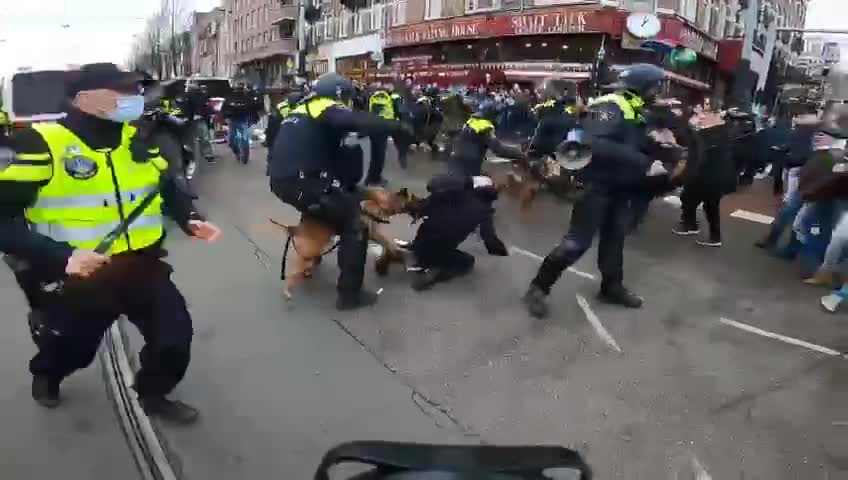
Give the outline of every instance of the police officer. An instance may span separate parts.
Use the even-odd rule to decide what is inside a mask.
[[[303,213],[315,216],[328,223],[340,236],[338,263],[341,270],[337,286],[338,292],[337,309],[348,310],[372,304],[377,300],[376,294],[362,289],[367,243],[367,232],[360,218],[359,195],[344,187],[356,184],[362,168],[360,155],[358,165],[351,158],[342,142],[350,132],[357,132],[370,136],[393,136],[407,142],[411,135],[399,122],[387,120],[366,112],[352,111],[345,106],[353,93],[353,86],[350,81],[334,73],[329,73],[320,77],[314,85],[312,95],[301,102],[281,124],[270,160],[270,183],[272,192],[284,202],[293,206]]]
[[[600,300],[633,308],[641,307],[643,300],[623,287],[623,248],[628,226],[630,195],[645,177],[652,163],[651,158],[639,150],[649,140],[644,130],[642,110],[658,93],[665,72],[661,68],[647,64],[634,64],[620,74],[615,93],[600,97],[590,104],[583,122],[586,138],[592,149],[592,161],[582,170],[580,175],[585,187],[573,208],[569,230],[560,243],[548,254],[523,299],[530,314],[537,317],[544,317],[548,312],[546,297],[564,270],[578,260],[589,248],[596,233],[600,231],[598,254],[598,265],[602,275]]]
[[[175,179],[162,176],[168,167],[154,146],[144,144],[129,123],[140,116],[144,107],[137,76],[109,64],[88,64],[72,74],[68,90],[73,99],[66,117],[56,124],[41,124],[15,132],[10,141],[16,156],[0,170],[0,250],[26,265],[30,280],[21,286],[38,300],[34,302],[43,324],[33,333],[39,350],[30,362],[33,400],[50,409],[60,404],[60,384],[67,376],[92,363],[104,333],[121,313],[139,328],[145,340],[134,387],[146,412],[170,421],[189,424],[199,416],[193,407],[164,397],[182,380],[189,363],[193,324],[183,297],[170,279],[172,268],[161,259],[165,254],[161,247],[164,236],[161,211],[163,202],[168,202],[185,232],[210,241],[219,237],[221,231],[195,213],[190,196],[180,189]],[[120,222],[136,212],[147,200],[151,202],[114,242],[107,255],[92,251]],[[33,292],[34,283],[42,287]]]
[[[292,91],[280,102],[276,106],[269,115],[268,120],[268,124],[265,131],[266,143],[268,150],[268,174],[270,171],[270,159],[272,152],[274,143],[282,121],[288,116],[293,108],[302,100],[304,95],[300,92],[296,91]]]
[[[489,149],[500,156],[526,162],[526,157],[520,149],[503,144],[495,135],[495,123],[498,112],[494,101],[486,100],[479,105],[476,113],[471,116],[454,139],[448,161],[448,173],[462,177],[473,177],[481,175],[482,165]],[[496,234],[492,215],[480,222],[480,234],[489,253],[504,256],[508,254],[505,246]]]
[[[379,88],[369,97],[369,111],[387,120],[401,122],[401,97],[394,90],[392,85],[388,84],[385,88]],[[387,137],[373,134],[370,138],[371,146],[371,155],[367,174],[365,180],[365,185],[385,185],[387,181],[381,176],[384,167],[387,143]],[[406,147],[402,145],[396,145],[401,166],[406,166]]]
[[[566,86],[563,82],[553,79],[546,79],[541,89],[544,100],[538,104],[533,109],[538,121],[537,125],[528,147],[528,156],[532,159],[541,159],[556,152],[557,147],[566,139],[568,132],[578,126],[578,117],[574,99],[568,99]]]
[[[486,222],[491,223],[494,210],[491,205],[497,199],[497,190],[488,176],[472,177],[442,174],[433,177],[427,185],[427,189],[430,195],[419,203],[413,215],[423,220],[410,247],[420,270],[413,277],[412,288],[418,291],[426,290],[434,285],[468,273],[472,270],[475,263],[474,256],[459,249],[459,245],[477,228]],[[501,253],[490,251],[490,254],[497,255]]]

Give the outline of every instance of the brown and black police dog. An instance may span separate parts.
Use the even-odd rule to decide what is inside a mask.
[[[404,188],[397,192],[391,192],[381,188],[369,188],[364,193],[360,206],[362,222],[366,225],[369,240],[378,243],[382,248],[382,254],[376,259],[375,270],[380,275],[386,275],[392,263],[404,263],[404,254],[395,242],[384,235],[380,227],[382,223],[387,223],[392,216],[413,211],[419,200]],[[309,215],[302,215],[298,225],[287,225],[270,218],[271,223],[285,230],[290,237],[295,256],[293,272],[285,275],[285,283],[281,293],[287,300],[292,298],[291,290],[301,283],[304,279],[311,277],[314,270],[328,250],[332,248],[331,242],[336,233],[325,223]]]

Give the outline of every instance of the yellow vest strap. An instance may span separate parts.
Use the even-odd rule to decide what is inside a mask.
[[[57,223],[32,223],[31,225],[34,231],[43,235],[48,236],[54,240],[61,242],[71,243],[94,242],[99,241],[119,226],[120,221],[104,223],[89,227],[70,227]],[[129,233],[139,229],[162,226],[162,218],[159,214],[137,218],[129,227]]]
[[[89,194],[87,195],[80,195],[56,197],[51,197],[39,196],[34,205],[30,208],[49,208],[53,209],[62,208],[84,208],[113,207],[117,208],[116,196],[113,194]],[[133,190],[121,191],[121,200],[123,204],[128,204],[140,200],[157,189],[154,185]]]

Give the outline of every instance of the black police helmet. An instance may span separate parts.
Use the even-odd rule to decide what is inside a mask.
[[[335,73],[326,73],[319,77],[313,86],[313,91],[316,96],[331,98],[344,102],[350,100],[353,94],[354,88],[351,81]]]
[[[493,122],[497,119],[498,112],[496,103],[493,100],[487,99],[481,102],[476,108],[475,115]]]
[[[618,81],[611,85],[612,88],[629,90],[641,96],[648,97],[655,96],[658,92],[660,84],[665,77],[665,73],[663,69],[655,65],[643,63],[631,65],[620,72],[618,76]]]
[[[289,105],[294,105],[300,102],[304,97],[304,95],[300,92],[293,92],[291,93],[290,93],[286,96],[286,100]]]
[[[848,105],[842,104],[834,104],[825,110],[818,127],[818,131],[839,139],[848,139]]]

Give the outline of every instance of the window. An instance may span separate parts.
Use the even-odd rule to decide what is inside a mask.
[[[629,11],[636,12],[648,12],[652,13],[656,11],[656,0],[626,0],[622,2],[624,5],[624,9]],[[555,3],[554,1],[549,3]]]
[[[500,8],[500,0],[466,0],[466,12],[488,11]],[[404,24],[405,22],[405,7],[404,9]]]
[[[342,10],[339,20],[339,26],[338,37],[341,38],[347,37],[348,33],[348,28],[350,21],[351,16],[349,12],[345,9],[346,10]]]
[[[295,29],[295,20],[286,19],[280,23],[278,27],[279,31],[279,38],[290,38],[294,37]]]
[[[404,25],[406,22],[406,17],[407,1],[399,1],[389,5],[390,11],[390,18],[389,22],[390,26]],[[494,2],[498,2],[501,0],[484,0],[490,3]],[[468,0],[471,1],[476,1],[474,0]]]
[[[682,16],[693,23],[696,20],[698,7],[698,0],[681,0],[681,8]]]
[[[372,9],[372,28],[376,30],[382,30],[384,23],[384,18],[387,10],[383,4],[375,2],[375,3]]]
[[[436,19],[442,17],[442,8],[443,0],[425,0],[425,19]]]

